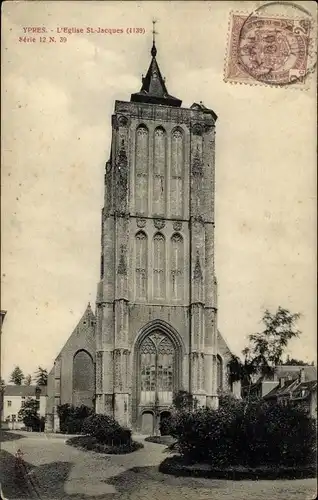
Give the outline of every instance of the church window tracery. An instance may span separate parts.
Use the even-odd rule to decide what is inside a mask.
[[[171,211],[171,215],[178,217],[182,216],[183,206],[183,172],[184,154],[184,150],[183,131],[178,128],[172,132],[171,145],[171,198],[170,203]]]
[[[165,240],[164,236],[160,233],[156,233],[154,237],[153,244],[153,259],[154,257],[153,266],[153,285],[154,297],[160,299],[165,298],[165,250]]]
[[[174,365],[175,349],[170,339],[165,335],[160,332],[154,332],[145,338],[140,347],[140,366],[141,370],[140,385],[140,401],[142,404],[158,402],[161,403],[168,403],[172,401],[172,396],[174,384],[174,373],[173,369]]]
[[[149,149],[149,135],[148,130],[145,125],[140,125],[136,131],[136,151],[135,168],[136,172],[135,183],[135,194],[136,212],[141,214],[146,213],[147,209],[148,191],[148,171]]]
[[[147,275],[148,259],[147,238],[146,234],[141,231],[136,234],[135,239],[135,276],[136,294],[136,298],[143,299],[147,299]]]
[[[166,193],[166,133],[162,127],[155,128],[154,137],[154,152],[153,175],[154,173],[153,182],[153,210],[154,214],[161,215],[165,213]]]
[[[175,233],[171,239],[171,278],[172,298],[175,300],[179,300],[183,298],[184,290],[184,257],[183,238],[179,233]]]

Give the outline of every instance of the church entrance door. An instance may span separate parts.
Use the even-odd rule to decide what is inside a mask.
[[[149,435],[147,436],[153,435],[154,429],[154,417],[152,412],[144,412],[142,415],[142,421],[141,430],[142,434]]]

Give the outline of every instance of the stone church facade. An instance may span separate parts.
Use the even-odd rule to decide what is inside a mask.
[[[201,404],[216,408],[218,404],[218,389],[226,389],[226,363],[231,353],[217,330],[217,284],[214,261],[215,140],[216,113],[202,104],[194,103],[189,109],[181,107],[181,100],[169,95],[156,59],[157,51],[153,43],[150,65],[139,92],[132,94],[129,102],[116,101],[112,122],[111,154],[105,170],[105,198],[102,213],[100,281],[98,285],[95,316],[89,307],[57,359],[49,377],[48,422],[56,429],[56,406],[62,402],[90,404],[99,413],[111,414],[122,424],[145,433],[152,433],[161,418],[168,415],[174,392],[180,389],[190,391]],[[81,362],[87,377],[81,376]]]

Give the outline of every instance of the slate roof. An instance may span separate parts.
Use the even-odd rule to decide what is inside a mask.
[[[39,388],[40,390],[40,396],[46,396],[47,394],[47,388],[46,386],[42,386],[30,385],[31,386],[23,385],[6,385],[5,388],[4,392],[4,396],[15,396],[28,397],[32,397],[36,396],[36,389]]]
[[[280,378],[283,378],[287,380],[293,380],[298,379],[300,375],[300,371],[303,370],[304,372],[304,377],[305,381],[317,380],[317,367],[310,365],[279,365],[275,368],[274,377],[271,379],[267,378],[263,378],[258,375],[254,376],[259,378],[252,384],[251,388],[256,388],[260,386],[263,381],[273,380],[279,381]]]
[[[311,381],[307,382],[303,382],[298,385],[293,391],[292,395],[293,399],[306,399],[316,388],[317,390],[317,381]]]
[[[279,385],[273,389],[266,395],[265,394],[264,399],[270,399],[279,397],[290,396],[291,394],[292,399],[306,399],[317,387],[317,382],[316,380],[304,382],[300,382],[296,379],[294,380],[290,380],[286,381],[282,387]]]
[[[264,399],[270,399],[278,397],[288,396],[293,389],[298,385],[299,385],[299,380],[297,379],[293,379],[295,380],[286,380],[282,386],[278,383],[278,385],[267,394],[264,397]]]
[[[131,102],[139,102],[172,106],[176,107],[180,107],[182,103],[181,100],[173,96],[169,95],[165,83],[165,81],[162,76],[156,59],[157,51],[155,44],[153,43],[151,54],[152,58],[146,75],[142,80],[142,86],[140,91],[131,95]]]

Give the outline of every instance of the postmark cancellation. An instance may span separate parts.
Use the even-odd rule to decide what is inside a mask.
[[[251,15],[232,12],[229,25],[228,44],[225,64],[224,81],[234,83],[260,84],[274,86],[280,86],[291,85],[301,87],[306,86],[306,77],[312,69],[310,62],[310,50],[312,45],[311,26],[311,19],[292,19],[267,16]]]

